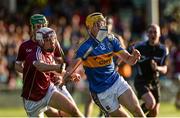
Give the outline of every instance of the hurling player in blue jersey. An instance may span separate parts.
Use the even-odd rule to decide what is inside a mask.
[[[105,115],[124,117],[128,117],[130,115],[123,109],[122,105],[129,110],[134,116],[139,117],[145,117],[145,116],[140,106],[137,98],[130,86],[127,83],[118,73],[115,69],[115,65],[113,61],[113,56],[117,56],[127,63],[133,65],[139,60],[141,55],[138,50],[134,49],[131,55],[120,46],[120,41],[112,35],[108,33],[105,19],[102,13],[96,12],[87,16],[86,21],[86,25],[88,29],[89,34],[89,38],[83,42],[79,48],[76,53],[76,57],[72,64],[67,68],[67,72],[64,78],[64,83],[69,80],[66,78],[71,74],[74,68],[78,67],[82,62],[89,84],[89,88],[93,99],[96,104],[100,107],[102,111],[104,111]]]

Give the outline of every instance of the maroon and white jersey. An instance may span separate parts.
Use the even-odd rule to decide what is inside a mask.
[[[29,54],[34,50],[35,50],[37,46],[38,46],[36,42],[33,42],[30,38],[30,40],[23,42],[20,46],[17,57],[16,62],[21,62],[25,61],[25,60],[28,55]],[[61,57],[61,53],[60,53],[57,45],[54,52],[54,56],[57,57]]]
[[[34,50],[36,49],[37,45],[38,44],[34,42],[30,39],[31,40],[26,41],[21,44],[19,49],[18,54],[16,61],[19,62],[17,61],[21,62],[25,61],[25,60],[28,55],[29,54]]]
[[[23,97],[28,100],[30,100],[37,101],[41,99],[45,96],[47,91],[50,84],[50,80],[52,76],[51,73],[46,72],[42,72],[38,71],[34,65],[33,64],[34,61],[38,61],[43,62],[48,64],[52,64],[56,62],[54,61],[53,57],[53,53],[48,53],[48,54],[43,52],[39,46],[36,46],[36,49],[34,50],[26,57],[24,65],[23,74],[23,86],[22,97]]]

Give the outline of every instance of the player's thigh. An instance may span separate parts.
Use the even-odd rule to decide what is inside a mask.
[[[137,93],[137,96],[140,100],[142,96],[143,95],[149,91],[148,84],[147,82],[142,80],[143,81],[135,80],[134,85],[135,89]]]
[[[59,115],[59,111],[57,109],[50,107],[49,107],[47,111],[43,112],[45,113],[47,117],[58,117]]]
[[[135,94],[131,88],[128,89],[122,94],[118,97],[119,103],[125,107],[130,111],[132,111],[130,112],[134,111],[140,106],[137,98]]]
[[[112,117],[130,117],[128,113],[125,111],[123,107],[120,107],[120,108],[108,114]]]
[[[151,91],[148,91],[148,92],[143,95],[142,95],[141,99],[146,103],[149,108],[153,108],[156,103],[156,101]]]
[[[160,103],[157,103],[153,109],[149,110],[149,116],[154,117],[156,117],[158,115],[160,106]]]
[[[66,111],[64,112],[70,113],[74,111],[75,109],[76,111],[76,106],[66,97],[60,93],[58,92],[54,92],[50,100],[48,105],[55,108],[59,110]]]
[[[76,104],[73,98],[67,89],[66,86],[62,86],[61,90],[58,86],[56,86],[58,91],[64,95],[65,96],[76,105]]]
[[[122,78],[119,79],[109,88],[105,91],[97,94],[95,93],[91,93],[92,97],[94,101],[101,109],[103,111],[106,113],[112,113],[117,110],[117,112],[120,107],[121,107],[118,100],[118,96],[119,96],[125,92],[127,89],[128,91],[129,86],[126,81]]]

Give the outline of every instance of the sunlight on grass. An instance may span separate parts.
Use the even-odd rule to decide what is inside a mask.
[[[161,103],[161,105],[159,117],[180,117],[180,110],[177,110],[173,104],[171,103]],[[20,107],[16,108],[0,108],[0,117],[22,117],[26,116],[26,114],[23,108],[23,107],[18,108]],[[94,105],[93,110],[92,117],[94,117],[98,116],[99,110],[96,105]],[[78,106],[82,113],[84,113],[84,106],[85,105],[82,104],[78,105]]]

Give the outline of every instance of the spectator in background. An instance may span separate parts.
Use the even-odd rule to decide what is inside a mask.
[[[8,62],[8,66],[7,66],[9,71],[8,82],[8,87],[11,91],[12,90],[16,87],[16,81],[17,73],[15,69],[16,54],[15,49],[16,48],[15,44],[10,44],[9,46],[8,44],[7,52],[7,56],[6,57]]]
[[[172,59],[171,64],[172,68],[171,66],[172,70],[171,69],[172,72],[172,77],[171,77],[175,83],[178,87],[178,90],[176,96],[175,104],[178,109],[180,109],[180,86],[179,88],[180,82],[180,41],[177,41],[179,42],[175,45],[176,47],[176,48],[172,54],[172,56],[171,61]]]
[[[5,48],[8,42],[8,34],[6,29],[5,24],[3,20],[0,20],[0,44]]]
[[[7,60],[4,54],[3,48],[1,44],[0,46],[0,84],[4,84],[7,83],[8,79],[9,72],[8,71],[8,67],[7,69],[8,65]]]
[[[142,99],[144,103],[142,104],[142,108],[145,113],[147,113],[147,116],[151,117],[155,117],[158,115],[160,106],[160,92],[159,79],[160,73],[162,74],[166,74],[167,70],[167,61],[168,51],[166,47],[164,45],[160,44],[160,38],[159,40],[160,34],[160,28],[159,26],[155,24],[151,24],[148,28],[147,31],[148,41],[144,41],[136,45],[135,48],[140,51],[141,55],[141,59],[139,60],[137,64],[137,68],[138,72],[135,78],[135,80],[134,85],[138,95],[138,98]]]
[[[6,30],[5,25],[3,20],[0,20],[0,83],[2,84],[6,84],[8,82],[8,78],[9,74],[8,70],[7,66],[8,68],[8,63],[6,57],[6,52],[5,54],[8,36]]]
[[[132,73],[132,70],[130,65],[124,62],[119,58],[113,57],[115,58],[114,62],[115,60],[116,69],[120,74],[121,75],[126,79],[130,77]],[[108,33],[112,33],[119,41],[121,45],[122,48],[126,49],[128,44],[127,43],[127,39],[123,39],[121,36],[116,33],[114,33],[114,25],[113,18],[111,17],[107,17],[106,20],[107,25],[108,29]]]
[[[112,33],[118,40],[119,38],[120,43],[122,47],[122,48],[126,49],[127,46],[125,44],[125,40],[122,38],[123,37],[113,31],[116,30],[114,28],[114,24],[113,17],[108,16],[107,18],[106,16],[106,22],[108,30],[108,33]]]

